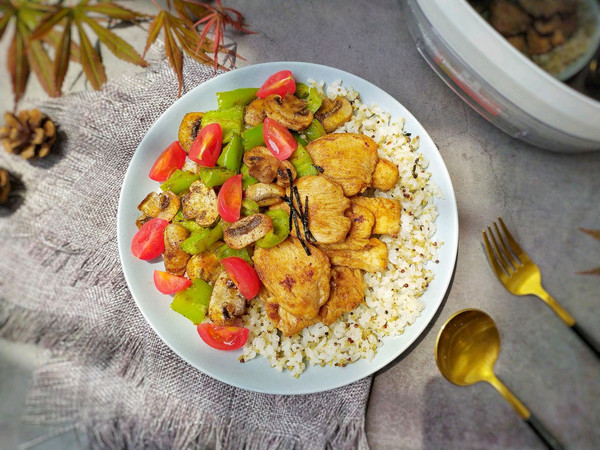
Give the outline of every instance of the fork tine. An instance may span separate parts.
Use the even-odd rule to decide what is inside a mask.
[[[510,247],[520,260],[524,263],[530,260],[528,256],[522,249],[516,241],[508,230],[503,221],[501,217],[498,217],[499,222],[502,229]]]
[[[493,270],[497,277],[503,282],[507,277],[506,273],[501,265],[496,258],[493,252],[489,241],[486,232],[482,230],[482,234],[487,255]]]
[[[514,270],[513,266],[506,261],[502,252],[499,247],[495,237],[490,227],[488,227],[488,232],[495,251],[498,257],[498,258],[506,271],[510,275]]]
[[[502,235],[499,230],[497,225],[496,222],[493,222],[493,225],[499,240],[501,246],[504,251],[504,253],[508,260],[512,265],[515,268],[519,267],[521,264],[520,260],[514,258],[513,254],[509,249],[505,243]]]

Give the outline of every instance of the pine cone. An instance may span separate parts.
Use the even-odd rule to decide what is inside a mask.
[[[8,204],[8,200],[11,189],[11,182],[9,174],[7,170],[0,168],[0,206]]]
[[[36,108],[31,110],[22,110],[17,116],[9,112],[5,112],[4,117],[7,125],[0,127],[0,138],[7,152],[21,155],[24,159],[39,158],[43,158],[49,154],[56,140],[56,128],[52,120]]]

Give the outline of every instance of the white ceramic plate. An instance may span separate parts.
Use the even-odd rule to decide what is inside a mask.
[[[206,374],[231,385],[254,391],[277,394],[304,394],[333,389],[361,379],[386,366],[406,350],[424,330],[441,304],[451,278],[456,259],[458,240],[458,217],[455,196],[448,172],[440,154],[426,131],[404,106],[379,88],[360,78],[343,71],[320,65],[295,62],[277,62],[251,66],[225,73],[197,87],[174,103],[153,125],[135,152],[125,177],[120,198],[118,214],[118,240],[121,261],[128,286],[141,312],[162,340],[178,355],[190,364]],[[215,93],[243,87],[259,87],[271,74],[284,69],[290,69],[297,80],[306,82],[310,78],[330,83],[338,79],[357,90],[366,104],[376,103],[395,117],[405,117],[407,131],[420,136],[420,150],[429,160],[433,180],[440,188],[445,198],[436,200],[438,211],[436,240],[445,242],[439,252],[439,264],[431,264],[436,277],[422,298],[425,308],[414,324],[406,328],[402,336],[384,339],[384,344],[371,362],[361,360],[344,368],[309,366],[299,378],[292,377],[289,372],[272,369],[265,358],[258,357],[243,364],[237,361],[241,351],[218,351],[206,346],[189,320],[170,309],[171,297],[159,293],[153,285],[153,273],[154,269],[165,270],[161,260],[151,263],[138,260],[130,254],[130,242],[136,231],[135,221],[139,214],[137,204],[151,191],[157,189],[157,184],[146,176],[158,155],[172,142],[177,139],[178,128],[184,114],[188,112],[217,109]]]

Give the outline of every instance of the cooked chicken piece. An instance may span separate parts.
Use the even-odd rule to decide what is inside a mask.
[[[536,18],[544,17],[542,18],[549,18],[558,13],[565,15],[574,13],[576,11],[578,0],[518,0],[518,2],[525,11]]]
[[[178,196],[172,192],[168,191],[160,193],[154,192],[149,193],[143,201],[138,205],[138,209],[144,214],[137,219],[138,228],[142,226],[145,222],[151,218],[160,218],[170,222],[179,210],[181,201]]]
[[[233,249],[241,249],[257,241],[266,235],[269,231],[273,230],[273,224],[271,220],[267,215],[257,213],[250,216],[245,217],[229,225],[224,232],[224,240],[227,245]]]
[[[362,272],[357,269],[351,269],[347,267],[337,267],[332,267],[332,274],[330,282],[330,297],[326,304],[321,307],[319,314],[323,323],[329,325],[335,322],[344,312],[348,312],[354,310],[358,305],[364,301],[364,285]]]
[[[244,119],[245,123],[251,126],[257,126],[263,123],[264,119],[266,116],[264,103],[264,99],[260,98],[257,98],[245,107],[244,115]]]
[[[212,225],[218,220],[219,216],[217,208],[217,196],[214,190],[207,187],[199,180],[194,182],[190,185],[189,192],[182,197],[183,214],[187,221],[194,219],[201,227],[208,227]]]
[[[186,272],[189,278],[192,280],[196,278],[200,278],[210,283],[214,283],[222,270],[222,267],[218,259],[214,253],[210,252],[203,252],[192,256],[189,260],[186,267]]]
[[[280,203],[282,202],[282,198],[285,194],[285,190],[281,187],[274,184],[256,183],[247,187],[243,194],[244,198],[250,199],[256,202],[260,206],[268,206]]]
[[[329,283],[331,266],[325,254],[315,247],[310,246],[311,256],[307,255],[297,239],[290,237],[275,247],[267,248],[256,248],[253,259],[258,276],[266,288],[274,297],[277,304],[288,312],[304,319],[311,319],[317,316],[320,308],[329,298]]]
[[[490,5],[490,24],[504,36],[512,36],[517,35],[526,31],[531,23],[532,19],[523,9],[511,1],[505,0],[493,0]]]
[[[290,183],[289,175],[288,174],[288,169],[291,174],[292,181],[297,178],[297,173],[293,165],[287,160],[279,161],[279,166],[277,170],[277,175],[276,184],[281,187],[289,187]]]
[[[188,153],[192,144],[201,128],[201,120],[204,114],[205,113],[199,112],[190,112],[185,115],[179,127],[178,140],[182,148]]]
[[[526,53],[527,46],[526,41],[524,35],[518,35],[516,36],[512,36],[506,37],[507,41],[514,47],[518,50],[523,53]]]
[[[377,162],[372,177],[372,187],[385,191],[392,189],[397,184],[399,177],[399,171],[397,166],[392,162],[386,159],[380,158]]]
[[[371,138],[360,134],[338,133],[333,133],[321,137],[309,143],[306,148],[312,159],[314,164],[323,168],[323,176],[335,182],[341,186],[345,195],[349,197],[364,191],[372,182],[372,175],[378,162],[377,145]]]
[[[359,196],[351,199],[352,204],[362,206],[367,208],[375,215],[375,223],[371,233],[376,234],[387,234],[396,237],[400,231],[400,223],[401,205],[397,200],[380,197],[374,198]]]
[[[540,19],[534,21],[533,25],[535,29],[539,34],[544,35],[551,35],[559,28],[561,21],[560,15],[556,15],[548,20],[544,20]]]
[[[309,319],[303,319],[288,312],[276,303],[265,303],[265,307],[267,315],[277,328],[286,336],[292,336],[300,332],[304,328],[318,322],[319,320],[319,316]]]
[[[313,120],[313,113],[307,109],[307,102],[298,98],[293,95],[288,93],[284,97],[274,94],[265,98],[264,106],[267,117],[272,119],[283,125],[287,128],[292,130],[299,131],[304,130],[309,127]]]
[[[550,37],[545,37],[539,34],[531,27],[527,32],[526,36],[529,53],[533,55],[543,54],[548,52],[552,49],[552,45]]]
[[[338,97],[333,100],[326,98],[324,99],[322,104],[316,113],[315,116],[320,122],[327,133],[330,133],[334,131],[339,127],[351,119],[353,114],[353,110],[352,106],[348,100],[342,97]]]
[[[226,271],[222,271],[215,282],[213,287],[208,310],[208,314],[213,323],[222,326],[233,326],[236,318],[243,315],[246,310],[246,300],[242,295],[235,284],[228,275]]]
[[[345,214],[351,221],[351,228],[345,240],[356,239],[367,239],[371,236],[373,227],[375,223],[375,215],[366,207],[351,203],[350,207]]]
[[[262,146],[258,146],[246,152],[243,157],[244,162],[248,168],[249,175],[255,178],[262,183],[272,183],[276,177],[280,161],[269,151],[267,147]]]
[[[375,238],[368,239],[370,240],[362,239],[351,240],[343,244],[323,245],[319,247],[330,259],[332,265],[342,266],[351,268],[364,270],[368,272],[374,272],[386,269],[388,258],[388,250],[385,243]]]
[[[350,201],[344,196],[341,188],[336,184],[322,176],[304,176],[297,179],[295,183],[303,208],[305,207],[306,197],[308,197],[308,223],[310,231],[318,243],[333,243],[343,241],[351,227],[351,222],[349,218],[344,216],[344,212],[350,207]],[[304,235],[304,229],[298,220],[301,234]],[[287,196],[292,195],[288,187]],[[293,204],[298,208],[296,198]],[[294,221],[293,233],[296,234]],[[285,210],[289,213],[289,207]]]
[[[180,225],[175,223],[167,225],[164,231],[164,236],[165,250],[163,255],[165,270],[170,273],[179,276],[185,274],[187,263],[191,256],[180,248],[181,243],[190,235],[189,231]]]

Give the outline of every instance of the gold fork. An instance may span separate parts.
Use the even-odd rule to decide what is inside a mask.
[[[517,296],[530,295],[535,295],[545,302],[583,341],[600,359],[600,345],[585,331],[578,325],[573,317],[553,298],[546,292],[541,283],[541,274],[538,267],[521,248],[507,229],[502,219],[498,217],[502,233],[494,221],[493,225],[498,241],[491,228],[487,226],[488,234],[482,231],[486,252],[492,268],[496,276],[509,292]]]

